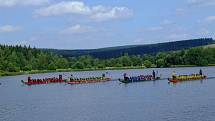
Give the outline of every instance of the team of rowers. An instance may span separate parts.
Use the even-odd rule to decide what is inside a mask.
[[[44,84],[55,83],[59,83],[64,82],[66,81],[62,78],[62,74],[61,76],[60,74],[58,78],[55,77],[51,78],[37,79],[32,79],[29,75],[27,82],[24,82],[22,79],[21,81],[26,84],[30,85],[37,84]]]
[[[71,73],[71,77],[68,79],[63,79],[62,75],[58,75],[60,76],[57,78],[55,77],[51,78],[37,79],[33,79],[30,77],[29,76],[27,82],[24,82],[22,79],[21,81],[25,84],[29,85],[44,84],[54,83],[71,82],[100,82],[104,80],[111,80],[110,78],[106,78],[106,75],[104,74],[103,73],[101,77],[97,77],[81,78],[75,78]],[[158,75],[158,71],[154,72],[156,71],[153,70],[151,75],[146,75],[132,76],[128,76],[127,73],[125,73],[123,74],[124,78],[124,81],[141,81],[154,80],[158,80],[161,78]],[[205,74],[204,76],[202,71],[201,68],[198,74],[186,75],[177,75],[174,70],[172,75],[172,79],[167,79],[170,80],[176,80],[180,81],[187,80],[195,80],[202,79],[206,78]]]
[[[132,80],[155,80],[159,77],[157,76],[158,74],[158,70],[156,73],[153,69],[152,75],[142,75],[129,77],[127,74],[128,73],[125,73],[123,74],[124,78],[125,81]]]
[[[204,79],[208,78],[204,75],[203,74],[202,70],[200,69],[198,74],[184,75],[177,75],[175,72],[175,70],[172,75],[172,79],[168,78],[169,81],[172,82],[184,81],[189,80],[195,80]],[[143,75],[132,77],[131,75],[130,77],[126,74],[128,73],[124,73],[124,81],[123,81],[120,79],[118,79],[122,82],[128,82],[141,81],[159,80],[160,78],[161,77],[157,76],[158,74],[158,70],[156,73],[153,69],[152,75]]]
[[[71,73],[71,76],[69,80],[70,82],[73,81],[92,81],[101,80],[105,80],[106,79],[106,75],[103,73],[101,77],[96,77],[92,76],[94,77],[82,78],[75,78]]]
[[[200,69],[198,74],[185,75],[181,75],[177,76],[177,73],[176,75],[175,70],[172,75],[172,80],[186,80],[199,79],[206,78],[205,74],[204,76],[202,70]]]
[[[67,80],[68,79],[63,79],[62,75],[58,75],[60,76],[57,78],[55,77],[51,78],[37,79],[32,79],[29,75],[27,82],[24,82],[22,79],[21,81],[23,84],[32,85],[47,84],[52,83],[56,83],[71,82],[80,82],[78,83],[85,82],[95,82],[95,81],[97,82],[107,80],[105,81],[110,80],[110,78],[106,78],[104,73],[103,75],[102,73],[102,77],[97,77],[81,78],[74,78],[72,74],[71,77]]]

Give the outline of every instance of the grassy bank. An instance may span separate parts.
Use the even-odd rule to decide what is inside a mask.
[[[112,67],[98,68],[94,68],[78,69],[64,69],[48,70],[36,70],[28,71],[12,72],[8,72],[0,71],[0,76],[14,76],[18,75],[33,74],[47,73],[56,72],[69,72],[84,71],[91,71],[106,70],[116,70],[131,69],[146,69],[146,67],[142,66],[132,66],[130,67]],[[194,65],[174,65],[169,68],[187,67],[198,67]],[[215,64],[210,64],[207,66],[215,66]],[[153,68],[157,68],[154,66],[150,67]]]
[[[44,73],[54,72],[56,71],[46,70],[40,70],[36,71],[27,71],[13,72],[5,72],[1,71],[0,74],[0,76],[11,76],[20,75],[31,74]]]
[[[146,67],[139,67],[141,66],[137,67],[133,67],[134,66],[130,67],[114,67],[98,68],[94,68],[78,69],[64,69],[48,70],[38,70],[26,71],[14,72],[10,72],[0,71],[0,76],[13,76],[18,75],[33,74],[45,73],[58,72],[68,72],[83,71],[89,71],[104,70],[115,70],[130,69],[143,69]]]
[[[174,68],[185,67],[198,67],[195,65],[173,65],[170,67]]]

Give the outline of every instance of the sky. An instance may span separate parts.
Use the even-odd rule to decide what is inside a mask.
[[[215,0],[164,0],[160,1],[156,0],[0,0],[0,44],[19,45],[29,45],[33,47],[42,48],[69,49],[88,49],[108,47],[128,45],[145,44],[150,44],[175,41],[187,39],[204,38],[210,37],[215,38]]]

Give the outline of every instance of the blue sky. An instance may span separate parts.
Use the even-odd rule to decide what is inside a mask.
[[[83,49],[98,48],[116,46],[140,44],[145,44],[166,42],[186,39],[208,37],[215,37],[214,33],[215,31],[215,15],[214,11],[215,5],[215,0],[165,0],[161,1],[153,0],[0,0],[0,44],[6,44],[15,45],[17,44],[34,46],[40,48],[76,49]]]

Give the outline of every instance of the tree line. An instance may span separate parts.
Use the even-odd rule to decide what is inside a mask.
[[[115,58],[107,59],[102,59],[94,58],[88,55],[77,57],[65,58],[60,55],[53,54],[53,53],[34,48],[23,46],[14,46],[0,45],[0,71],[11,72],[29,71],[34,70],[45,70],[68,69],[104,69],[110,67],[114,67],[118,68],[123,67],[148,67],[146,68],[155,67],[159,68],[166,67],[170,67],[176,65],[185,65],[202,66],[206,66],[210,64],[215,64],[215,48],[208,48],[198,47],[184,50],[169,52],[161,52],[154,55],[129,55],[125,53],[123,56]]]
[[[142,55],[144,56],[138,55],[133,55],[129,56],[128,54],[124,54],[123,56],[117,58],[105,59],[100,59],[94,58],[88,55],[89,56],[82,56],[74,58],[71,59],[71,64],[72,68],[76,69],[95,68],[102,68],[100,69],[107,67],[148,67],[146,68],[154,67],[161,68],[166,67],[170,67],[179,65],[184,66],[207,66],[210,64],[215,64],[215,48],[214,48],[195,47],[197,48],[193,48],[184,50],[168,52],[162,52],[158,53],[155,55]]]
[[[12,72],[26,71],[37,70],[49,70],[69,68],[69,61],[61,56],[46,52],[44,52],[41,50],[34,48],[23,46],[14,46],[0,45],[0,69],[1,71]]]

